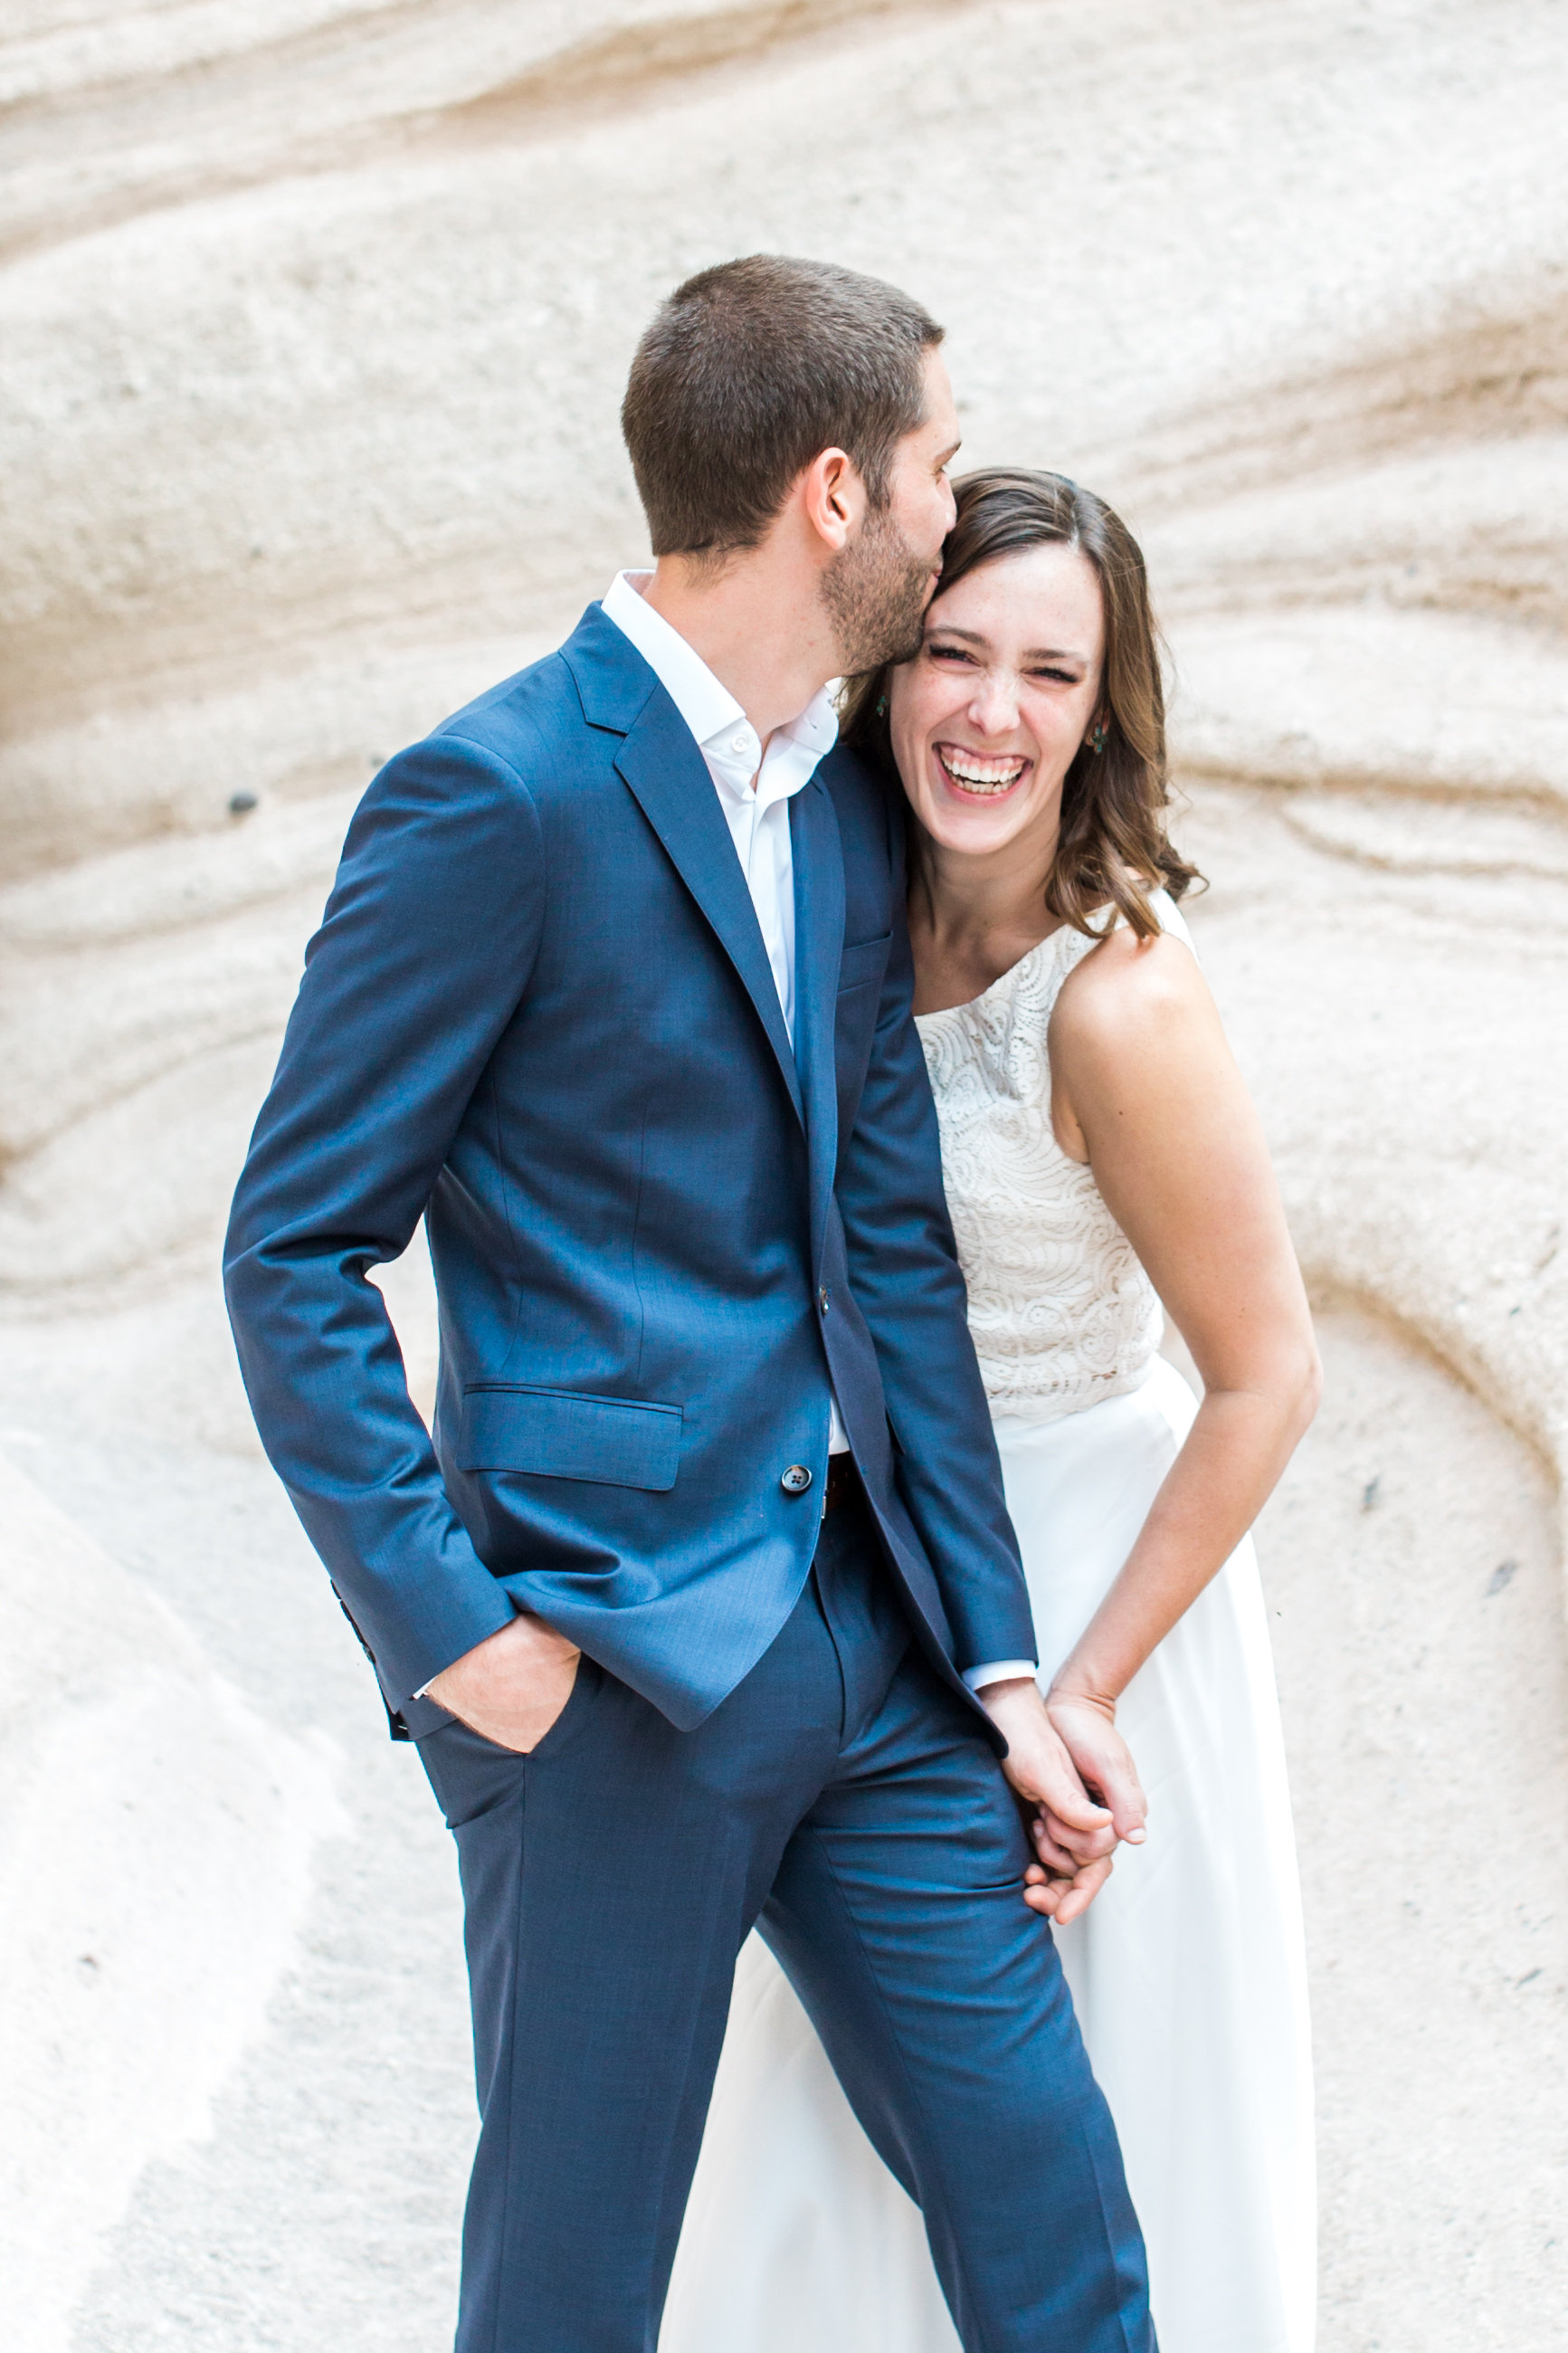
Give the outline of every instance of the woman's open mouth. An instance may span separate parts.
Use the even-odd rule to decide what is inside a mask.
[[[1013,788],[1031,764],[1024,754],[988,756],[949,744],[939,744],[932,748],[943,776],[953,790],[972,797],[996,797]]]

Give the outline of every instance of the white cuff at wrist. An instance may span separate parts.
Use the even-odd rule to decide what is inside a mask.
[[[1005,1681],[1026,1677],[1033,1679],[1037,1672],[1036,1662],[1030,1660],[1010,1660],[984,1664],[963,1672],[963,1679],[971,1691],[978,1694],[988,1685]]]

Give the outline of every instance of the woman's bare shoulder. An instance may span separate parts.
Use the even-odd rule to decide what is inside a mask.
[[[1198,1016],[1215,1019],[1213,998],[1190,945],[1173,931],[1141,940],[1125,923],[1119,923],[1107,937],[1084,956],[1062,986],[1052,1018],[1052,1043],[1087,1048],[1133,1048],[1145,1041],[1154,1045]]]

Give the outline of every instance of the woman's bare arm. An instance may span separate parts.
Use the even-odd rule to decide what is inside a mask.
[[[1248,1531],[1313,1416],[1321,1378],[1310,1314],[1260,1128],[1200,970],[1186,945],[1169,935],[1141,944],[1121,928],[1068,979],[1052,1019],[1053,1123],[1064,1150],[1086,1162],[1191,1351],[1205,1392],[1191,1431],[1158,1494],[1127,1562],[1052,1685],[1052,1710],[1082,1725],[1085,1708],[1109,1717],[1127,1683]]]

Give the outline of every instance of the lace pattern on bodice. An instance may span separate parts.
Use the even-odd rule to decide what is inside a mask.
[[[970,1004],[916,1018],[940,1117],[945,1188],[968,1292],[970,1326],[992,1410],[1037,1422],[1054,1420],[1140,1385],[1163,1335],[1163,1310],[1147,1274],[1100,1193],[1091,1171],[1061,1151],[1051,1124],[1047,1027],[1061,986],[1097,942],[1063,924]],[[1152,897],[1162,925],[1191,944],[1175,905],[1162,892]]]

